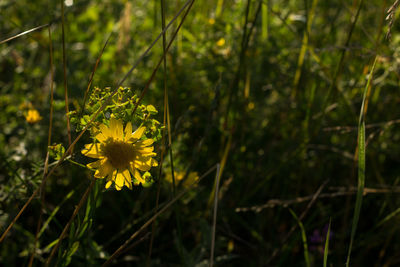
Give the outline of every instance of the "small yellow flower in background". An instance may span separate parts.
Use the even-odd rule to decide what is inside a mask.
[[[254,109],[255,105],[254,102],[249,102],[248,105],[248,109],[250,110]]]
[[[198,173],[196,172],[190,172],[188,176],[182,185],[187,188],[188,187],[192,185],[193,183],[199,179]],[[185,176],[186,172],[174,172],[174,176],[176,185],[178,185],[181,180],[183,180],[184,176]],[[172,184],[172,175],[170,171],[168,171],[165,178],[166,181]]]
[[[215,24],[215,19],[214,18],[210,18],[208,21],[210,25],[211,23],[211,25]]]
[[[31,124],[33,124],[39,122],[42,118],[39,113],[36,109],[30,109],[30,111],[29,109],[25,115],[26,121]]]
[[[84,149],[81,151],[83,155],[100,160],[87,164],[88,168],[96,169],[94,176],[96,178],[106,178],[107,182],[105,186],[108,189],[114,181],[116,190],[121,190],[123,186],[126,186],[132,190],[132,182],[131,173],[134,178],[134,185],[144,184],[146,182],[139,171],[148,171],[151,167],[159,165],[153,158],[156,154],[152,145],[154,141],[153,139],[140,140],[145,131],[145,127],[140,127],[132,133],[132,126],[129,121],[124,129],[121,121],[111,117],[109,127],[102,123],[99,127],[100,131],[95,136],[99,143],[86,144]]]
[[[217,45],[220,46],[220,47],[225,45],[225,39],[224,38],[220,38],[217,42]]]
[[[231,253],[234,249],[235,245],[234,247],[234,240],[232,239],[228,241],[227,248],[228,253]]]

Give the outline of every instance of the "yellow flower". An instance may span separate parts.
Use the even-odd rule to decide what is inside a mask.
[[[221,47],[222,46],[225,44],[225,39],[224,38],[220,38],[217,42],[217,45]]]
[[[190,186],[196,181],[199,179],[198,173],[196,172],[190,172],[188,175],[188,176],[182,185],[186,188]],[[186,173],[187,172],[174,172],[174,176],[176,184],[177,185],[182,181]],[[168,171],[166,175],[165,179],[167,182],[172,183],[172,176],[170,171]]]
[[[254,102],[249,102],[248,105],[248,109],[250,110],[254,109],[255,105]]]
[[[211,23],[211,25],[215,24],[215,19],[214,18],[210,18],[208,21],[210,25]]]
[[[154,148],[152,145],[154,141],[153,139],[140,140],[145,131],[145,127],[140,127],[132,133],[132,124],[128,122],[124,131],[122,122],[112,117],[108,126],[101,124],[99,127],[100,131],[95,136],[99,143],[86,144],[84,149],[80,152],[88,157],[99,159],[100,160],[87,164],[88,168],[96,169],[94,176],[96,178],[106,178],[107,182],[105,186],[107,189],[114,181],[116,190],[121,190],[124,185],[132,190],[132,182],[131,173],[134,178],[134,185],[146,183],[139,171],[148,171],[153,166],[158,166],[158,162],[152,158],[157,154],[153,152]]]
[[[39,122],[42,118],[37,110],[33,109],[29,109],[31,110],[28,110],[27,114],[25,114],[26,121],[31,124],[33,124]]]

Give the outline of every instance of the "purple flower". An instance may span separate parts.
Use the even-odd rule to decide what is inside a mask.
[[[325,241],[329,226],[329,224],[325,224],[321,231],[321,229],[314,229],[312,235],[310,235],[308,239],[309,241],[310,246],[309,247],[311,251],[317,251],[323,254],[323,249]],[[333,233],[331,229],[329,236],[329,239],[331,239],[333,235]]]

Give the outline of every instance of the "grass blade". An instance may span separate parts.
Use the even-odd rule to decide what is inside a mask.
[[[381,226],[383,224],[394,217],[395,216],[400,213],[400,208],[396,209],[396,210],[392,212],[379,222],[376,226],[377,227]]]
[[[311,267],[310,262],[308,248],[307,239],[305,229],[303,224],[299,218],[297,216],[292,209],[289,208],[289,210],[291,214],[296,220],[301,230],[302,239],[303,245],[305,262],[307,267]]]
[[[308,16],[307,17],[307,25],[303,35],[302,45],[298,59],[298,63],[297,66],[293,83],[292,93],[291,96],[293,99],[296,97],[297,91],[298,88],[301,75],[301,70],[302,70],[305,57],[308,46],[309,38],[310,31],[314,16],[316,7],[318,0],[313,0],[311,9]]]
[[[329,250],[329,242],[330,236],[331,224],[331,220],[330,218],[328,229],[326,236],[325,242],[324,253],[323,267],[327,267],[328,254]]]
[[[377,60],[376,56],[371,69],[367,83],[364,89],[363,95],[363,99],[360,112],[358,131],[358,184],[356,200],[354,215],[352,225],[351,237],[346,262],[346,266],[349,266],[351,253],[358,222],[360,214],[363,197],[363,193],[365,184],[365,156],[366,152],[365,141],[365,105],[368,88],[370,87],[370,83],[372,79],[375,67]]]
[[[213,266],[214,256],[215,243],[216,225],[217,214],[218,204],[218,197],[220,178],[220,164],[217,164],[217,169],[216,173],[215,186],[216,190],[214,192],[214,200],[213,219],[213,224],[212,231],[211,244],[210,263],[210,265],[208,266],[212,267]]]
[[[49,24],[46,24],[30,29],[18,34],[1,41],[0,40],[0,45],[4,43],[8,42],[12,40],[27,34],[41,29],[47,27],[51,25],[51,23],[47,23]]]

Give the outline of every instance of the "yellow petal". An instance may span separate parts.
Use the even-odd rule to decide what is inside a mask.
[[[135,168],[136,168],[134,163],[130,163],[129,168],[130,174],[131,172],[134,178]],[[137,185],[135,182],[135,179],[133,179],[134,184]]]
[[[111,118],[110,121],[110,129],[113,138],[119,140],[123,140],[123,127],[121,121],[118,120],[114,118]]]
[[[154,140],[152,139],[148,139],[141,141],[142,144],[140,145],[144,146],[148,146],[154,143]]]
[[[139,153],[146,154],[153,154],[154,147],[137,147],[135,148]]]
[[[156,156],[156,153],[148,151],[142,151],[144,150],[138,152],[142,154],[140,155],[146,157],[151,157]]]
[[[113,170],[113,172],[111,176],[111,180],[115,182],[116,181],[116,177],[118,172],[117,170]]]
[[[131,137],[132,133],[132,126],[131,121],[130,123],[129,121],[125,127],[125,132],[124,130],[125,136],[125,140],[127,140]]]
[[[136,145],[137,149],[152,148],[152,151],[153,149],[152,145],[150,148],[149,145],[150,145],[155,142],[154,141],[153,139],[145,139],[147,140],[143,140],[135,142],[135,147]]]
[[[145,184],[145,181],[142,177],[138,170],[136,168],[134,171],[134,175],[135,179],[138,179],[136,180],[143,184],[144,182]]]
[[[102,140],[99,139],[98,140],[102,142],[102,141],[103,140],[107,140],[107,139],[112,137],[112,134],[109,128],[105,124],[101,124],[99,127],[101,135],[101,136],[98,137],[103,139]],[[96,137],[97,139],[97,136]]]
[[[99,161],[92,162],[86,165],[88,167],[92,169],[96,169],[100,167],[101,165],[101,161],[103,160],[97,160]]]
[[[151,167],[151,166],[142,161],[138,160],[136,160],[134,161],[134,165],[133,169],[137,168],[142,171],[148,171]]]
[[[103,178],[113,173],[113,168],[109,161],[106,159],[105,159],[101,161],[101,166],[99,167],[98,168],[94,175],[94,177],[99,178]]]
[[[95,136],[95,137],[98,141],[102,143],[107,142],[105,141],[109,138],[108,135],[105,135],[104,132],[98,132]]]
[[[137,140],[141,138],[146,128],[143,126],[135,130],[136,131],[132,133],[130,139]]]
[[[100,148],[100,144],[96,143],[91,143],[93,144],[86,144],[84,149],[81,150],[81,153],[86,156],[88,157],[97,158],[103,158],[103,156]]]
[[[138,152],[141,156],[154,156],[157,154],[153,152],[154,148],[155,147],[151,147],[137,146],[136,144],[132,145],[134,146],[134,150]]]
[[[107,189],[111,186],[112,182],[111,179],[109,182],[108,180],[105,186],[106,190]]]
[[[132,189],[132,184],[131,177],[130,173],[128,169],[125,169],[122,173],[122,174],[124,178],[124,186],[125,184],[128,188]]]
[[[151,157],[149,156],[139,155],[141,156],[138,156],[134,159],[138,161],[142,161],[144,165],[145,164],[149,166],[151,166]]]
[[[146,156],[140,155],[142,156],[137,156],[134,161],[135,167],[143,171],[148,171],[151,167],[155,166],[159,166],[158,165],[157,161],[150,157],[151,156]]]
[[[117,187],[118,187],[122,188],[124,184],[124,177],[122,173],[120,172],[118,172],[116,176],[115,182],[116,186]]]

